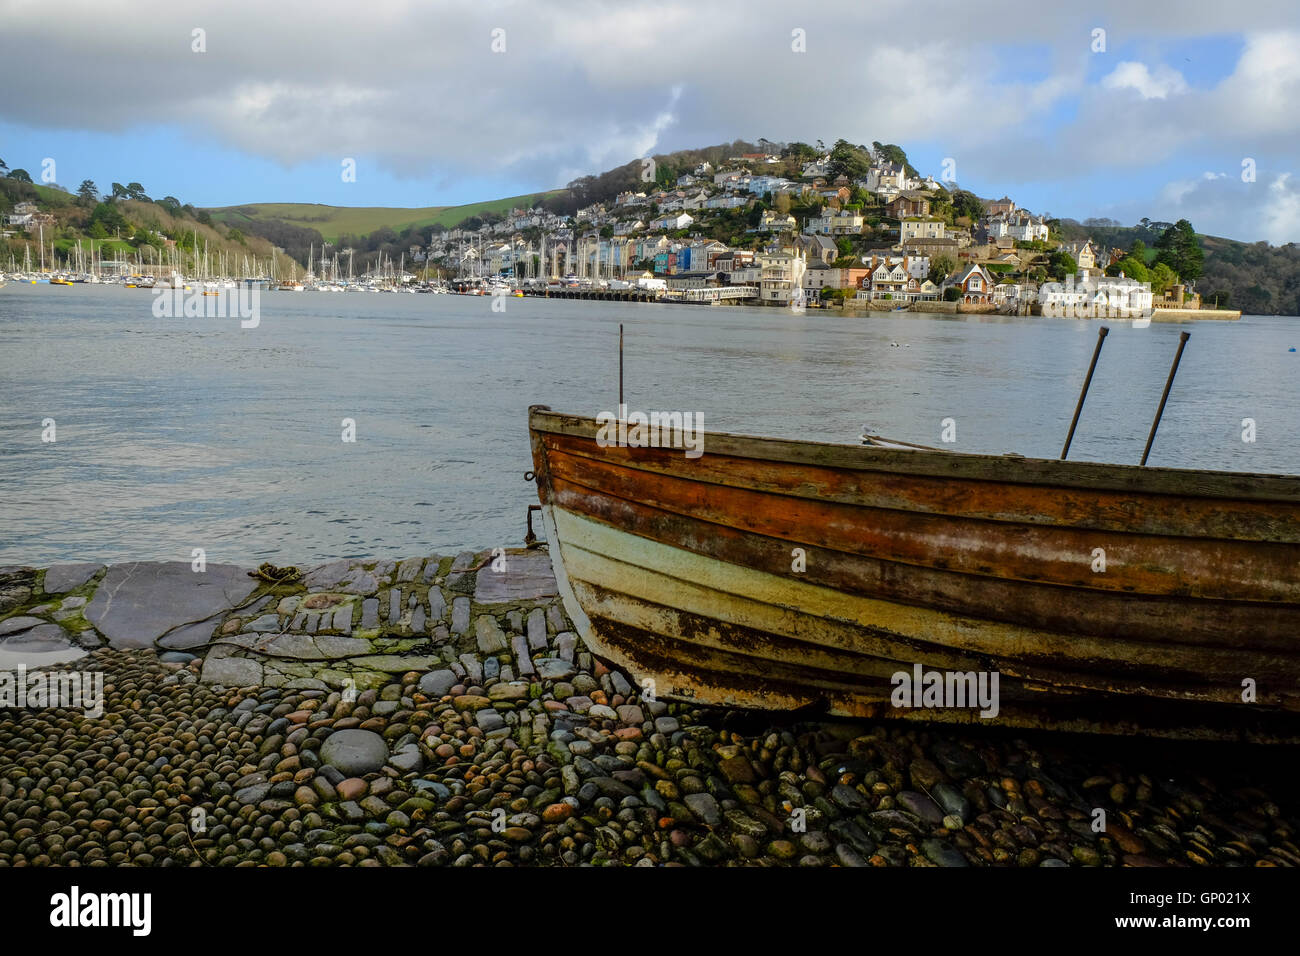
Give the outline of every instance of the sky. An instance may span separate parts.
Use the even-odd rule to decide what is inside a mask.
[[[954,173],[958,185],[989,199],[1007,195],[1037,214],[1121,221],[1190,219],[1199,232],[1278,244],[1300,238],[1300,5],[1269,0],[1044,4],[1042,0],[890,6],[829,0],[812,6],[766,0],[540,0],[243,2],[206,3],[0,0],[0,159],[40,180],[43,169],[63,186],[140,182],[149,194],[209,207],[255,202],[313,202],[352,206],[450,205],[539,191],[655,153],[743,140],[898,143],[921,174]]]

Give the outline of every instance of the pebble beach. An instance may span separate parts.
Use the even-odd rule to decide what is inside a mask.
[[[589,653],[562,610],[545,549],[322,565],[281,584],[250,576],[249,569],[173,562],[0,568],[0,655],[54,672],[103,673],[103,714],[66,707],[0,708],[0,866],[464,866],[1300,867],[1297,803],[1279,751],[1107,738],[1083,738],[881,721],[803,721],[647,699],[633,676],[607,667]]]

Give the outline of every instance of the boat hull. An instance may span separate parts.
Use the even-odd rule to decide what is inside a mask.
[[[688,459],[681,448],[599,447],[595,421],[530,410],[534,464],[548,539],[565,607],[594,653],[627,669],[659,697],[738,707],[808,709],[836,715],[1260,741],[1300,741],[1300,480],[1281,476],[1237,475],[842,446],[720,435],[707,436],[704,456]],[[998,675],[996,717],[985,707],[900,705],[899,675]]]

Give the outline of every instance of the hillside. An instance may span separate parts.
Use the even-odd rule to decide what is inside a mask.
[[[455,206],[405,207],[350,207],[297,203],[258,203],[207,209],[213,220],[248,231],[256,231],[259,224],[274,222],[316,231],[325,241],[336,242],[343,235],[366,235],[387,227],[397,233],[437,225],[450,228],[470,216],[506,212],[517,206],[530,206],[562,193],[562,189]]]
[[[55,186],[30,183],[9,177],[0,177],[0,214],[10,214],[19,203],[34,203],[47,220],[38,227],[6,229],[10,235],[0,239],[0,269],[44,260],[48,268],[75,268],[96,259],[124,261],[155,272],[175,266],[191,276],[203,267],[205,254],[208,267],[215,269],[223,258],[233,270],[273,268],[280,274],[291,274],[299,267],[266,240],[215,222],[207,213],[170,197],[158,200],[117,195],[101,196],[89,180],[76,195]]]
[[[638,158],[600,173],[579,177],[560,189],[454,206],[400,207],[351,207],[298,203],[257,203],[198,210],[171,197],[156,201],[114,182],[113,194],[99,201],[93,187],[89,196],[0,176],[0,214],[20,201],[34,201],[57,222],[43,231],[47,253],[52,242],[61,259],[80,240],[96,239],[105,256],[122,255],[147,263],[175,254],[162,239],[180,247],[182,259],[194,265],[196,252],[223,253],[234,263],[245,257],[277,261],[277,271],[290,272],[307,265],[310,252],[332,254],[353,250],[357,272],[406,255],[412,247],[429,248],[439,232],[460,226],[473,230],[502,221],[513,208],[541,208],[552,217],[572,217],[579,209],[609,206],[619,193],[669,191],[700,164],[741,166],[798,181],[805,162],[828,155],[827,178],[840,174],[858,183],[870,160],[869,147],[838,141],[832,146],[760,141],[756,144],[741,141],[654,155],[651,163]],[[1278,247],[1192,233],[1188,226],[1188,242],[1203,249],[1203,267],[1188,271],[1205,300],[1253,314],[1300,314],[1300,248],[1294,242]],[[770,238],[756,228],[766,209],[793,213],[800,224],[821,211],[822,199],[767,195],[753,197],[744,209],[697,210],[690,228],[673,234],[673,239],[710,238],[734,247],[759,248]],[[1130,250],[1136,240],[1147,246],[1146,265],[1153,265],[1158,241],[1170,224],[1146,220],[1129,227],[1109,219],[1052,220],[1052,240],[1092,239],[1100,248]],[[845,261],[898,235],[879,197],[855,186],[847,203],[867,219],[861,234],[837,239]],[[932,194],[933,216],[958,227],[968,227],[981,217],[988,202],[965,190],[936,188]],[[21,259],[37,236],[23,232],[0,244],[0,251]],[[902,147],[875,142],[873,152],[914,172]],[[523,230],[525,241],[536,242],[538,229]],[[608,220],[597,218],[594,222],[607,234]],[[649,219],[657,207],[639,213]],[[451,263],[440,257],[444,273]],[[720,190],[708,182],[709,193]]]

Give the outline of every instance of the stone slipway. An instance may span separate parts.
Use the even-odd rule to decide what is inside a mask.
[[[1285,762],[1241,749],[1241,770],[1223,766],[1229,750],[1175,749],[1165,741],[1016,736],[979,729],[797,721],[778,715],[739,715],[650,698],[629,676],[593,661],[564,619],[546,552],[510,551],[499,574],[485,552],[387,562],[336,562],[304,570],[302,582],[273,588],[239,568],[151,562],[0,568],[0,672],[15,659],[103,675],[103,714],[94,719],[71,707],[0,707],[0,865],[431,866],[559,865],[966,866],[1300,866],[1300,813]],[[1106,813],[1106,830],[1093,830],[1099,808]]]
[[[165,663],[185,666],[198,658],[200,679],[214,684],[320,690],[382,687],[398,674],[429,671],[435,684],[526,678],[539,674],[558,675],[591,667],[560,605],[549,557],[545,550],[508,550],[503,571],[493,571],[490,552],[375,562],[339,561],[304,569],[300,582],[273,586],[238,566],[215,564],[198,573],[187,562],[78,563],[47,568],[0,567],[0,648],[6,660],[40,667],[56,653],[105,647],[121,650],[154,649]]]

